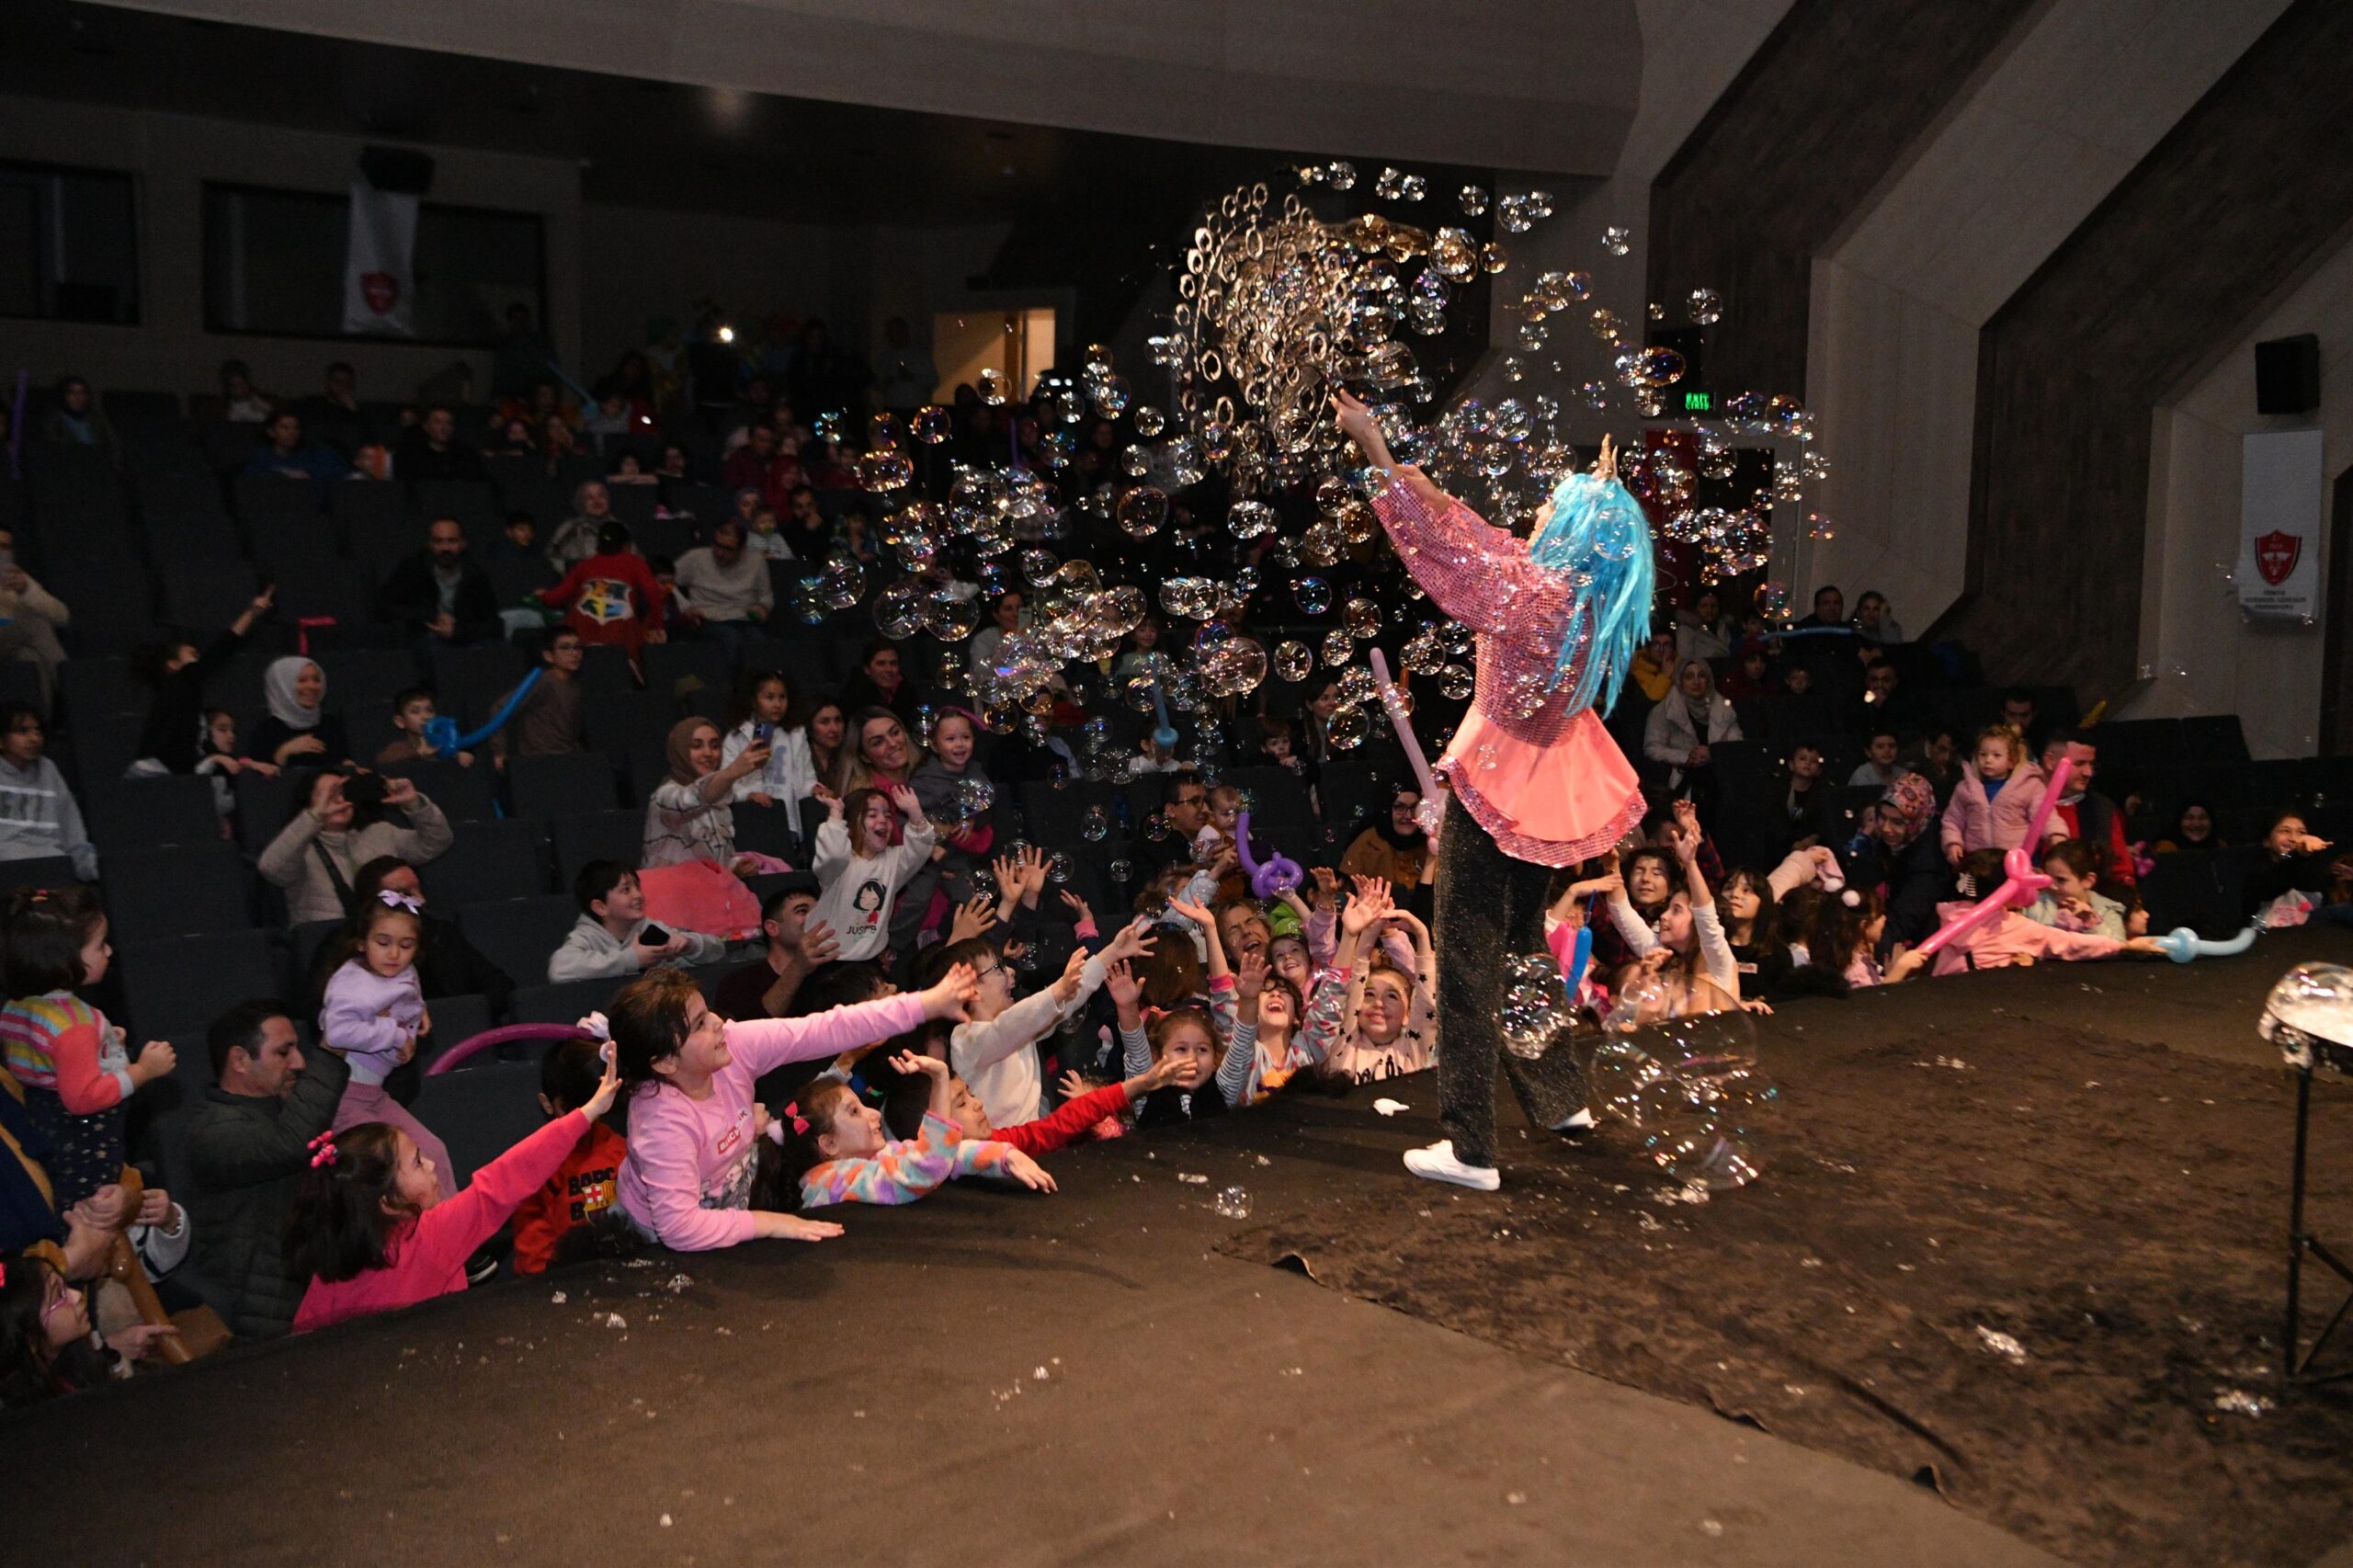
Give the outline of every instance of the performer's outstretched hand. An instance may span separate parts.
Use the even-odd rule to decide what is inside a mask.
[[[1337,426],[1356,446],[1368,463],[1385,470],[1394,467],[1394,460],[1370,407],[1343,389],[1335,386],[1332,391],[1332,400]]]

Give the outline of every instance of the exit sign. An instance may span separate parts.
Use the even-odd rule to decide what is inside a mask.
[[[1691,414],[1710,414],[1714,412],[1712,393],[1702,391],[1687,391],[1682,394],[1684,412]]]

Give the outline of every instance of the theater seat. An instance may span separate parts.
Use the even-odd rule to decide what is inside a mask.
[[[251,997],[282,994],[283,977],[268,936],[258,929],[178,937],[126,945],[118,950],[130,1028],[136,1041],[202,1031],[216,1016],[235,1003]]]
[[[540,1073],[536,1063],[476,1060],[472,1064],[446,1074],[425,1076],[411,1112],[445,1142],[453,1163],[452,1180],[462,1187],[477,1171],[538,1129],[545,1119],[537,1102]]]

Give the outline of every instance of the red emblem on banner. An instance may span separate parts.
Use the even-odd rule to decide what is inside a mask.
[[[399,294],[399,282],[392,275],[380,270],[361,274],[359,280],[363,296],[369,309],[379,316],[388,315],[397,301]]]
[[[2294,571],[2301,558],[2302,536],[2276,530],[2257,538],[2255,542],[2256,566],[2265,583],[2275,587],[2280,585]]]

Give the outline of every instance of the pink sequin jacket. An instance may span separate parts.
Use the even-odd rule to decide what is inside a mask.
[[[1399,477],[1373,499],[1374,508],[1412,575],[1444,612],[1476,633],[1475,699],[1437,767],[1472,817],[1513,858],[1553,867],[1570,866],[1615,846],[1640,820],[1643,810],[1637,775],[1590,707],[1571,708],[1574,671],[1555,684],[1554,674],[1575,590],[1566,576],[1532,562],[1527,543],[1449,497],[1435,508]]]

